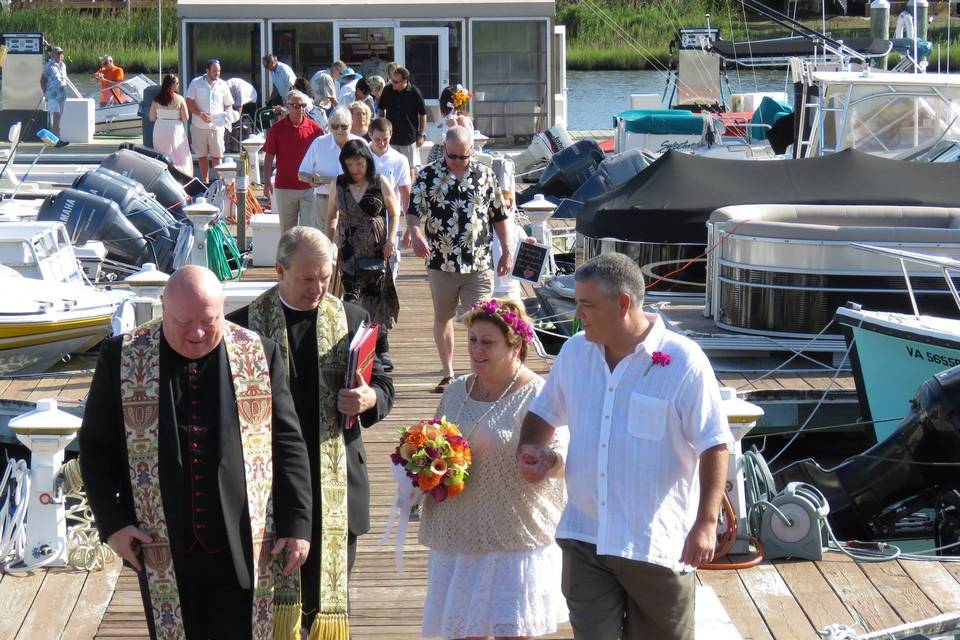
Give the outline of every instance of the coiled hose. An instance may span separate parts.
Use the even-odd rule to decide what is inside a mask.
[[[209,269],[222,281],[239,279],[242,272],[242,259],[239,248],[230,230],[221,219],[210,225],[207,230],[207,260]],[[230,267],[231,260],[236,266],[236,271]]]
[[[115,557],[115,554],[109,546],[100,542],[93,515],[83,489],[83,482],[78,458],[63,464],[58,475],[58,482],[61,478],[65,501],[69,500],[73,503],[65,509],[65,513],[67,524],[67,552],[69,565],[77,570],[100,571],[107,561]]]

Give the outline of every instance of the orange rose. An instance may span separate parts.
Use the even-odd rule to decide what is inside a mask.
[[[440,430],[434,426],[430,426],[425,429],[424,433],[427,440],[435,441],[442,434]]]
[[[420,490],[425,492],[430,491],[438,486],[442,479],[442,475],[432,474],[421,472],[418,476],[418,486]]]
[[[450,465],[455,466],[464,466],[466,463],[466,458],[459,452],[455,452],[453,455],[449,456],[448,461]]]
[[[458,496],[464,489],[465,485],[466,484],[462,483],[447,484],[447,497],[449,498]]]
[[[470,449],[465,449],[462,454],[465,459],[468,463],[472,462],[472,453]]]
[[[461,433],[457,426],[451,423],[445,423],[442,428],[444,435],[448,435],[461,436]]]
[[[414,433],[409,433],[406,438],[406,443],[414,446],[418,448],[421,447],[426,440],[426,438],[422,432],[418,432]]]

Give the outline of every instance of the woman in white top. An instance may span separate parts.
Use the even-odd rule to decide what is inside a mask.
[[[166,74],[162,81],[161,88],[151,103],[149,118],[154,123],[153,148],[169,157],[172,162],[180,171],[189,176],[193,176],[193,159],[186,132],[185,124],[190,118],[185,99],[177,93],[180,83],[176,75]]]
[[[342,174],[342,168],[339,160],[341,149],[351,139],[363,139],[350,133],[352,118],[350,113],[346,107],[338,106],[328,117],[330,132],[313,140],[304,157],[299,168],[298,175],[301,181],[316,186],[318,221],[318,228],[326,232],[327,227],[327,217],[329,186],[333,179]]]
[[[567,609],[560,589],[562,554],[552,538],[565,503],[562,458],[558,456],[547,479],[534,485],[523,480],[516,469],[515,458],[521,423],[529,403],[540,391],[545,381],[523,365],[533,333],[522,306],[506,299],[479,301],[463,320],[469,331],[468,347],[473,374],[453,380],[445,392],[436,414],[458,425],[472,449],[472,465],[462,493],[441,503],[428,496],[425,501],[419,529],[420,542],[430,548],[428,590],[424,608],[422,636],[449,638],[528,638],[551,634],[567,617]],[[566,436],[559,429],[552,447],[564,452]]]
[[[451,85],[443,89],[439,99],[441,117],[438,122],[428,126],[427,137],[433,144],[425,164],[431,164],[443,158],[443,148],[446,132],[450,127],[461,126],[473,131],[473,123],[466,109],[466,102],[459,108],[453,105],[454,95],[460,87]]]

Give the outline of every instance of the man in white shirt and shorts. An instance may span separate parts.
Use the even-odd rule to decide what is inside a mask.
[[[399,240],[403,233],[403,221],[409,206],[412,182],[409,162],[405,156],[390,146],[390,142],[392,134],[392,125],[387,118],[375,118],[369,125],[370,146],[374,159],[377,173],[386,177],[393,186],[396,195],[401,207],[401,223],[398,227],[398,238],[394,246],[400,246]],[[390,258],[390,264],[393,277],[395,281],[399,268],[400,254],[396,250]]]
[[[565,342],[540,395],[532,401],[522,427],[517,454],[518,471],[530,482],[541,481],[560,455],[547,447],[556,426],[569,425],[570,439],[565,469],[568,501],[555,535],[563,553],[562,587],[576,640],[694,640],[695,568],[713,560],[719,510],[726,482],[728,450],[733,441],[720,400],[718,383],[707,358],[694,342],[667,329],[659,316],[642,311],[644,280],[637,264],[623,254],[605,254],[588,261],[574,274],[577,312],[584,330]]]
[[[190,131],[192,149],[197,154],[201,180],[209,183],[209,166],[217,167],[224,155],[224,131],[227,126],[217,126],[223,117],[213,120],[216,115],[224,112],[232,107],[233,101],[229,85],[220,78],[220,62],[216,58],[207,62],[205,74],[192,80],[185,96],[189,110],[192,115]]]

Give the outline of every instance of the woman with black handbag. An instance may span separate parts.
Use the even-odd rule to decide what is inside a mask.
[[[393,243],[399,225],[400,207],[392,187],[384,177],[376,173],[374,157],[363,140],[350,140],[343,145],[339,159],[344,173],[336,178],[335,191],[328,200],[327,221],[327,233],[336,243],[339,249],[337,263],[342,283],[344,300],[361,305],[370,315],[372,322],[381,325],[377,349],[386,372],[394,369],[389,356],[388,331],[395,326],[400,308],[397,292],[388,268],[389,259],[397,249]]]

